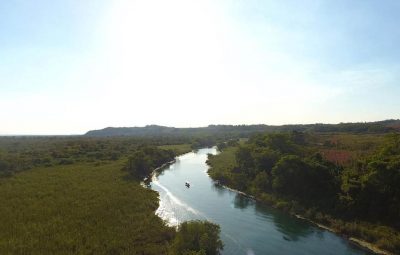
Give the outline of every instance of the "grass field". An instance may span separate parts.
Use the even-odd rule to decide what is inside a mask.
[[[124,179],[125,172],[121,171],[122,161],[99,165],[87,163],[35,169],[21,173],[9,178],[0,179],[0,254],[164,254],[166,250],[166,241],[170,238],[172,230],[165,226],[161,219],[155,216],[154,212],[158,206],[157,193],[142,187],[136,182]]]

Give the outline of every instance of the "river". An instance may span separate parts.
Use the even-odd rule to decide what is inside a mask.
[[[208,153],[216,154],[216,149],[208,148],[185,154],[179,157],[176,162],[168,167],[157,176],[154,177],[150,187],[160,193],[160,205],[156,213],[171,225],[176,225],[184,221],[197,219],[210,221],[219,224],[221,228],[221,238],[225,244],[222,254],[237,255],[247,254],[292,255],[338,255],[369,254],[339,236],[277,210],[256,202],[233,191],[217,186],[207,174],[208,167],[206,163]],[[185,187],[185,180],[191,183],[190,189]]]

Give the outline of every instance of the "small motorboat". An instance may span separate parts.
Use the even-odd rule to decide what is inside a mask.
[[[187,180],[185,183],[185,186],[188,188],[190,188],[190,184]]]

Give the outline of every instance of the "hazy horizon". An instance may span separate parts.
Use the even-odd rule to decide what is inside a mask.
[[[82,134],[90,130],[108,127],[144,126],[153,123],[164,126],[183,127],[198,127],[213,124],[262,124],[273,125],[377,121],[388,119],[400,119],[400,93],[400,33],[397,27],[400,22],[400,2],[396,1],[266,1],[194,1],[176,0],[164,1],[94,0],[82,1],[66,0],[60,1],[41,0],[37,1],[5,1],[0,3],[0,114],[3,122],[0,128],[0,135],[55,135]]]
[[[324,122],[324,123],[320,122],[310,123],[294,123],[272,124],[265,123],[243,124],[210,124],[202,126],[168,126],[156,124],[146,124],[142,126],[134,126],[136,125],[128,126],[108,126],[96,128],[89,130],[87,130],[81,133],[59,133],[55,134],[49,133],[50,134],[42,133],[38,134],[30,133],[22,134],[14,133],[4,134],[0,133],[0,136],[78,136],[83,135],[90,131],[96,130],[100,130],[108,128],[141,128],[149,126],[157,126],[171,128],[202,128],[215,125],[220,125],[235,126],[244,125],[248,126],[255,125],[280,126],[289,125],[303,125],[326,124],[330,124],[355,123],[369,123],[364,121],[357,122],[344,122],[328,123]],[[398,120],[396,119],[386,119],[382,120],[368,121],[370,122],[377,122],[389,120]]]

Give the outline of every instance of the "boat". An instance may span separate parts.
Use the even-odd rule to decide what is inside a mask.
[[[190,183],[187,181],[186,180],[185,185],[188,189],[190,187]]]

